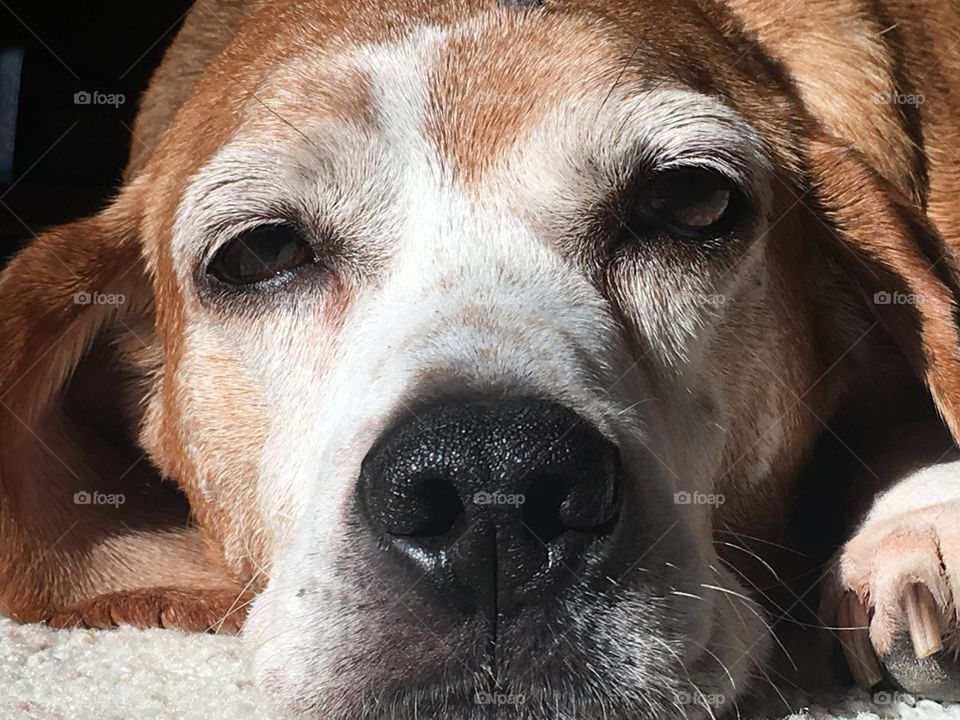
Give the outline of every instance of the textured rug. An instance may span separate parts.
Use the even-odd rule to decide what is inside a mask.
[[[180,634],[172,631],[123,629],[105,632],[51,630],[43,626],[21,626],[0,617],[0,720],[278,720],[279,716],[270,712],[244,673],[237,638]],[[945,706],[927,701],[917,702],[907,694],[879,693],[872,698],[862,691],[838,691],[820,698],[787,697],[773,710],[750,717],[777,720],[879,719],[898,718],[917,720],[960,719],[960,705]]]

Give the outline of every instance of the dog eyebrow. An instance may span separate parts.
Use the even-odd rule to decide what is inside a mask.
[[[627,187],[641,173],[695,167],[716,170],[731,180],[754,202],[766,200],[773,171],[773,164],[761,134],[738,112],[714,96],[683,89],[660,89],[641,92],[622,98],[604,124],[598,129],[596,143],[599,148],[595,160],[598,169],[616,189]]]

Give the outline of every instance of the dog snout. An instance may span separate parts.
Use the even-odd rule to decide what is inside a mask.
[[[407,417],[390,428],[368,453],[362,465],[359,487],[360,509],[372,531],[380,536],[392,562],[411,563],[431,578],[436,587],[455,596],[461,606],[503,615],[522,602],[538,602],[577,580],[578,569],[608,541],[619,514],[622,497],[618,448],[585,419],[567,407],[543,399],[472,400],[439,403]]]

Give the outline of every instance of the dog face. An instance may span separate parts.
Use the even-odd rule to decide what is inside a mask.
[[[699,503],[722,492],[716,482],[743,455],[736,482],[761,485],[786,452],[783,437],[758,437],[743,424],[781,417],[813,369],[784,339],[808,332],[791,308],[805,306],[795,271],[785,267],[792,235],[770,230],[785,214],[782,165],[758,127],[720,97],[727,88],[706,77],[698,88],[661,63],[625,64],[631,53],[654,53],[596,15],[498,10],[454,22],[439,22],[360,41],[297,42],[283,29],[274,42],[308,49],[233,66],[236,124],[188,178],[157,254],[158,274],[169,264],[171,292],[158,311],[181,318],[163,372],[177,401],[155,412],[163,425],[177,427],[176,453],[190,455],[191,498],[217,521],[223,544],[250,556],[250,535],[262,542],[254,562],[270,569],[270,582],[254,607],[246,633],[259,678],[287,705],[328,717],[373,717],[379,703],[395,717],[443,707],[455,717],[482,716],[478,698],[510,698],[517,718],[557,711],[662,716],[686,693],[695,708],[749,671],[767,643],[763,622],[713,586],[737,592],[737,581],[718,562],[712,546],[711,507]],[[194,106],[184,113],[188,121],[212,110]],[[786,385],[769,375],[788,367]]]
[[[277,3],[249,17],[181,109],[152,158],[93,228],[119,239],[102,252],[145,258],[135,336],[144,347],[119,348],[137,376],[139,441],[163,473],[180,483],[210,546],[234,576],[262,588],[245,631],[258,678],[283,706],[328,718],[409,717],[440,712],[451,718],[484,718],[492,701],[503,717],[708,715],[719,696],[732,700],[771,642],[761,615],[741,601],[741,581],[717,560],[712,533],[718,522],[762,523],[801,461],[816,429],[818,359],[813,355],[815,318],[799,211],[802,113],[771,67],[714,28],[721,22],[691,5],[452,8],[430,3],[396,12],[374,5],[357,12]],[[91,307],[78,340],[31,406],[52,395],[105,318]]]

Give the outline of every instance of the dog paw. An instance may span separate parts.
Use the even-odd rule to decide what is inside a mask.
[[[236,590],[195,590],[171,588],[156,588],[119,592],[99,596],[52,615],[47,622],[51,627],[60,628],[84,627],[98,629],[127,625],[143,629],[159,627],[195,632],[237,633],[245,620],[250,597]]]
[[[873,687],[887,676],[908,691],[947,701],[960,696],[960,668],[956,660],[958,619],[955,598],[960,597],[960,501],[949,501],[869,521],[842,549],[834,564],[823,595],[823,620],[836,625],[838,638],[855,680],[864,688]]]

